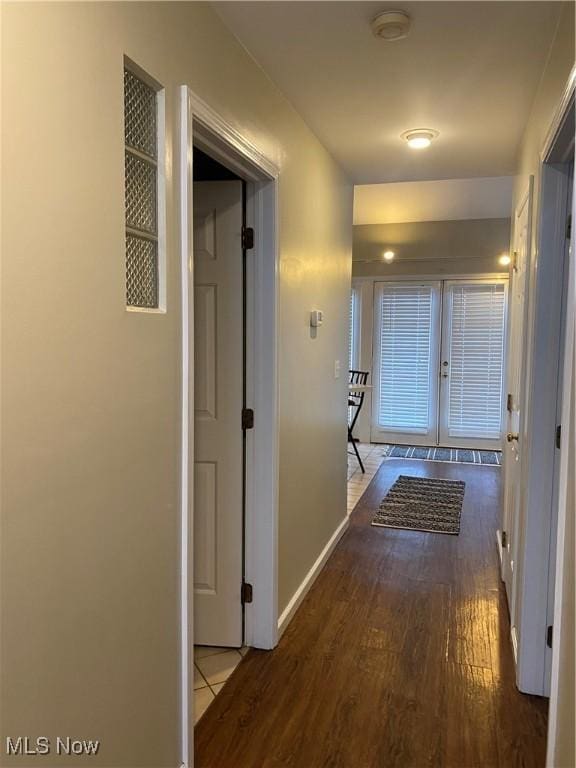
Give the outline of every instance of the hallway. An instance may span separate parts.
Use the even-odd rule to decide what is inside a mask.
[[[265,768],[273,766],[363,768],[424,767],[443,768],[538,766],[544,765],[547,701],[519,694],[515,686],[505,594],[499,577],[495,539],[500,489],[500,469],[395,459],[384,462],[353,513],[350,526],[274,652],[251,651],[196,728],[196,765],[200,768]],[[382,497],[400,473],[465,480],[466,488],[460,536],[452,536],[373,528],[369,522]]]

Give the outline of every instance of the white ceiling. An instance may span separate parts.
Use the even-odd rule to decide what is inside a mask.
[[[368,2],[347,0],[339,2],[213,2],[214,9],[301,114],[319,138],[356,184],[511,175],[515,170],[515,156],[557,24],[561,3],[533,1],[493,2]],[[387,43],[373,37],[368,23],[381,10],[389,7],[406,9],[413,17],[413,27],[408,39]],[[430,149],[418,152],[409,149],[398,136],[407,128],[432,127],[441,133]]]
[[[355,186],[354,198],[354,225],[474,219],[509,218],[511,214],[512,194],[514,178],[510,176],[499,177],[415,182],[403,182]]]

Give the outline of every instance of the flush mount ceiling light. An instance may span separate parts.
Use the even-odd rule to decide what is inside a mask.
[[[388,250],[383,253],[383,259],[388,263],[392,262],[395,256],[395,255],[394,251]]]
[[[425,128],[413,129],[403,132],[401,136],[408,144],[413,149],[423,149],[428,148],[433,140],[438,137],[439,132],[433,129]]]
[[[406,38],[409,32],[411,24],[411,18],[407,12],[400,10],[389,10],[380,13],[371,21],[371,28],[374,35],[379,38],[386,41],[394,41]]]

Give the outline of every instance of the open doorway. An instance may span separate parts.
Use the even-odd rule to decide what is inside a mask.
[[[182,524],[181,577],[182,763],[191,765],[192,727],[240,658],[239,649],[249,646],[266,649],[275,647],[278,635],[277,583],[278,450],[277,383],[277,263],[276,218],[277,166],[185,86],[181,87],[181,161],[182,393]],[[205,691],[203,706],[195,707],[195,688],[199,682]],[[194,643],[203,647],[196,660]]]
[[[246,432],[250,425],[241,415],[246,409],[246,246],[250,244],[246,236],[246,183],[236,174],[194,146],[193,165],[194,357],[194,663],[195,717],[199,717],[240,662],[244,641],[244,608],[246,597],[244,563]]]
[[[573,300],[570,296],[570,272],[571,214],[574,179],[574,88],[572,83],[552,125],[541,154],[540,201],[537,222],[537,251],[530,252],[531,234],[530,192],[517,210],[515,239],[516,265],[512,279],[522,290],[513,289],[516,297],[530,296],[532,305],[518,314],[519,329],[516,335],[516,370],[509,370],[509,442],[505,457],[503,518],[499,542],[502,566],[510,612],[512,640],[516,662],[516,681],[520,691],[547,696],[551,694],[551,671],[554,647],[558,553],[565,545],[561,524],[562,506],[560,498],[567,482],[566,441],[568,396],[564,378],[567,350],[567,330],[573,322]]]
[[[246,242],[243,236],[245,217],[245,184],[240,177],[195,147],[193,167],[194,250],[194,422],[195,445],[194,458],[195,516],[194,520],[195,602],[194,645],[235,648],[242,647],[244,635],[243,585],[244,581],[245,438],[247,425],[240,416],[246,406],[246,315],[245,278]]]

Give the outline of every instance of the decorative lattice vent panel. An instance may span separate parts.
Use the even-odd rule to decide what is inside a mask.
[[[153,234],[157,234],[157,181],[156,168],[145,160],[138,157],[126,150],[125,157],[125,173],[126,185],[125,189],[126,201],[126,226]]]
[[[153,158],[157,157],[157,92],[137,77],[129,69],[124,70],[124,100],[125,122],[125,142],[127,146],[142,152]]]
[[[126,302],[128,306],[147,308],[158,308],[158,263],[157,242],[134,235],[126,234]]]
[[[126,301],[128,306],[140,308],[159,308],[158,224],[158,170],[156,161],[158,140],[157,127],[157,92],[126,68],[124,72],[125,144],[125,211],[126,233]]]

